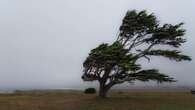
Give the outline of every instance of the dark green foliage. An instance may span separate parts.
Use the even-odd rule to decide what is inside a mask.
[[[162,56],[169,59],[177,61],[190,61],[191,59],[189,56],[182,54],[179,48],[182,44],[186,42],[186,40],[184,37],[185,31],[182,27],[183,23],[175,24],[177,25],[167,24],[161,25],[154,14],[149,14],[145,11],[138,12],[134,10],[132,11],[128,11],[124,18],[119,30],[119,34],[116,41],[111,44],[104,43],[100,45],[89,53],[89,55],[83,64],[84,68],[84,73],[82,77],[84,81],[91,81],[98,80],[100,84],[100,96],[104,96],[109,89],[114,85],[128,81],[129,82],[134,82],[135,80],[146,81],[152,80],[159,82],[174,82],[175,80],[167,75],[159,72],[159,70],[155,69],[144,70],[141,66],[141,64],[138,64],[138,60],[144,58],[150,61],[152,56]]]
[[[151,33],[151,31],[153,31],[156,26],[157,28],[158,22],[156,18],[153,14],[150,14],[148,15],[145,10],[138,13],[137,12],[136,10],[132,10],[134,11],[129,11],[127,12],[125,18],[124,16],[123,22],[120,28],[120,36],[122,36],[128,38],[129,38],[137,34],[144,33]]]
[[[85,89],[84,93],[87,94],[95,94],[96,93],[96,89],[94,88],[89,88]]]
[[[168,76],[161,73],[159,73],[159,71],[155,69],[151,69],[147,70],[143,70],[139,71],[136,73],[131,75],[131,77],[138,77],[137,80],[144,81],[155,80],[161,83],[162,82],[172,82],[176,81],[172,79],[174,78],[171,78]]]
[[[153,56],[151,55],[157,56],[161,56],[166,57],[173,60],[177,61],[188,60],[190,61],[192,59],[188,56],[180,54],[181,52],[177,50],[150,50],[152,51],[148,51],[146,54],[146,55],[150,55]]]

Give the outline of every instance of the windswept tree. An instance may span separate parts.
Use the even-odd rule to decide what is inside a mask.
[[[182,27],[183,23],[175,24],[177,25],[167,24],[161,25],[154,14],[150,14],[145,11],[139,11],[133,10],[127,12],[123,20],[119,30],[119,35],[117,36],[117,40],[112,43],[113,44],[104,43],[100,45],[96,48],[91,50],[91,51],[86,59],[83,64],[84,69],[84,73],[82,77],[83,81],[98,81],[100,85],[99,90],[99,96],[106,97],[108,91],[112,86],[126,82],[133,82],[137,80],[142,81],[148,81],[152,80],[160,83],[165,82],[174,82],[175,80],[171,77],[162,73],[157,69],[146,69],[146,70],[142,68],[141,64],[138,64],[138,60],[143,59],[150,61],[153,56],[161,56],[178,62],[187,60],[187,62],[191,60],[190,56],[183,55],[179,49],[182,44],[186,42],[186,38],[184,38],[185,31]]]

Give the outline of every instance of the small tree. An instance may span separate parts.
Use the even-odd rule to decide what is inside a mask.
[[[156,69],[150,69],[144,70],[138,62],[138,60],[144,58],[150,61],[152,56],[162,56],[178,62],[186,60],[190,61],[191,59],[190,57],[182,54],[178,48],[187,41],[184,37],[185,31],[182,27],[183,23],[175,24],[177,25],[168,24],[160,25],[155,15],[149,14],[145,11],[138,12],[134,10],[132,11],[128,11],[125,16],[119,30],[119,34],[116,41],[112,44],[104,43],[100,45],[96,48],[91,50],[88,57],[86,59],[83,64],[84,69],[84,73],[82,77],[83,81],[98,81],[100,85],[99,92],[99,96],[106,97],[108,91],[112,86],[126,82],[134,82],[135,80],[144,81],[154,80],[160,83],[165,82],[174,82],[175,80],[167,75],[161,73]]]

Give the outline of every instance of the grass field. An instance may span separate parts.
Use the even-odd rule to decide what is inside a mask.
[[[19,92],[12,94],[1,94],[0,97],[0,110],[195,110],[195,96],[194,96],[187,92],[142,92],[112,92],[110,93],[110,97],[106,99],[102,99],[98,97],[97,96],[96,94],[90,95],[82,93],[84,92],[78,91],[67,91],[61,92],[63,91],[43,92],[37,92],[33,91],[35,92]]]

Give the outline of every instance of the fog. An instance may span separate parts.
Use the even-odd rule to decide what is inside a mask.
[[[97,83],[85,83],[81,80],[82,70],[82,64],[85,59],[92,48],[94,48],[101,43],[105,42],[109,43],[116,39],[117,32],[124,16],[127,10],[133,10],[131,9],[141,10],[145,9],[149,12],[154,13],[162,23],[170,23],[175,24],[181,22],[185,23],[184,27],[187,31],[185,36],[186,36],[188,40],[182,48],[183,52],[192,57],[192,59],[195,58],[195,53],[194,49],[195,45],[195,29],[194,31],[195,21],[194,7],[195,1],[193,0],[133,0],[81,0],[83,1],[75,0],[1,0],[0,3],[0,90],[13,89],[41,89],[70,88],[80,88],[94,85]],[[173,85],[190,86],[195,85],[195,76],[194,59],[190,62],[181,62],[179,63],[162,58],[156,58],[149,64],[147,60],[142,62],[145,68],[158,68],[162,71],[175,78],[178,82]],[[145,85],[145,83],[138,82],[137,85]]]

